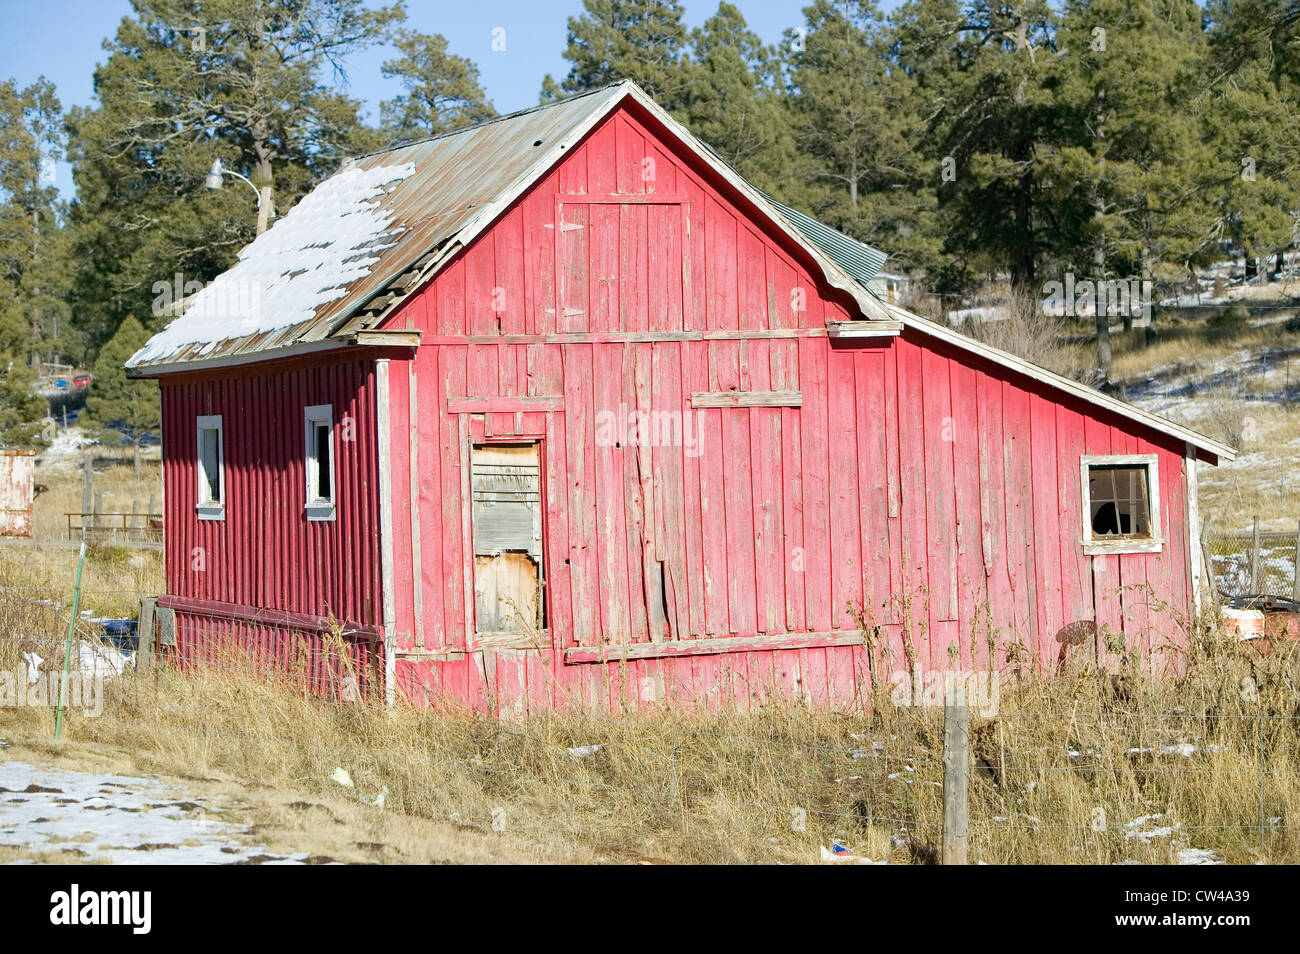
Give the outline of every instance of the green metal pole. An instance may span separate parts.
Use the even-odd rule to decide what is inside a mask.
[[[75,625],[78,618],[82,576],[86,549],[85,543],[82,541],[79,551],[71,611],[65,650],[65,655],[58,706],[56,715],[55,738],[60,738],[63,713],[66,703]]]

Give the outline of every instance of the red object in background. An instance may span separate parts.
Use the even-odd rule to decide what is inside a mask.
[[[91,376],[87,374],[85,375],[78,375],[73,378],[73,387],[88,387],[91,382]]]

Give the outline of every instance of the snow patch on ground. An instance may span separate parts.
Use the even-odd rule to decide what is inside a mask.
[[[165,358],[192,344],[203,344],[200,355],[209,353],[219,342],[290,326],[311,319],[318,308],[345,295],[349,284],[367,275],[377,260],[376,253],[391,244],[393,210],[384,210],[376,200],[390,183],[402,180],[414,173],[413,163],[396,166],[344,169],[317,186],[278,222],[241,252],[238,262],[190,299],[185,312],[129,359],[128,366]]]
[[[155,779],[39,768],[24,762],[0,762],[0,845],[25,848],[33,852],[70,850],[90,861],[123,864],[218,864],[251,863],[297,864],[305,862],[307,855],[272,855],[247,839],[247,826],[214,819],[224,809],[183,795]]]
[[[43,461],[69,458],[79,458],[83,448],[91,443],[78,426],[71,426],[57,432],[50,445],[39,454]]]

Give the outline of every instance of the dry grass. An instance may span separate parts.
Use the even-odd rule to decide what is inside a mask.
[[[1246,324],[1239,328],[1216,332],[1203,322],[1188,322],[1160,326],[1158,338],[1152,344],[1147,344],[1145,329],[1112,333],[1112,379],[1121,383],[1140,381],[1155,372],[1182,367],[1192,370],[1227,358],[1240,351],[1278,345],[1282,333],[1280,324],[1257,326]]]
[[[76,566],[76,542],[66,540],[66,513],[82,510],[82,481],[78,458],[43,461],[37,468],[35,481],[49,488],[35,498],[33,509],[33,539],[0,541],[0,592],[15,592],[66,603],[70,601]],[[100,616],[134,616],[139,610],[139,597],[162,593],[164,586],[161,549],[133,546],[131,542],[93,544],[89,549],[83,577],[82,608]],[[104,512],[131,512],[133,503],[146,510],[151,492],[158,495],[157,507],[161,508],[161,470],[158,461],[146,462],[144,478],[137,480],[129,457],[108,455],[99,452],[93,484],[102,494]]]
[[[250,806],[282,848],[360,860],[328,839],[352,838],[376,861],[421,858],[415,833],[440,832],[433,855],[449,860],[662,861],[685,863],[808,863],[836,836],[866,855],[899,863],[933,862],[940,840],[941,711],[881,704],[873,713],[833,712],[788,702],[706,713],[668,706],[612,717],[573,712],[504,723],[450,706],[428,711],[325,701],[232,664],[187,675],[169,671],[119,681],[99,719],[70,715],[63,742],[51,743],[49,713],[0,709],[0,736],[59,757],[85,752],[113,758],[137,771],[219,782]],[[1181,848],[1206,849],[1233,863],[1300,861],[1300,780],[1296,701],[1300,694],[1300,659],[1288,648],[1263,657],[1239,643],[1206,633],[1193,647],[1183,676],[1157,682],[1141,672],[1136,657],[1120,655],[1114,671],[1100,671],[1084,660],[1056,680],[1007,675],[996,715],[972,718],[974,763],[971,787],[972,859],[996,863],[1170,862]],[[33,609],[13,601],[0,605],[0,634],[46,629],[51,621],[28,619]],[[374,839],[344,834],[379,817],[390,827]],[[16,666],[13,640],[0,640],[0,670]],[[349,770],[357,788],[343,789],[329,779],[338,766]],[[312,834],[330,813],[342,818],[338,833]],[[383,813],[362,801],[385,788],[389,793]],[[600,746],[586,758],[568,752],[578,746]],[[1170,828],[1145,839],[1129,832]]]

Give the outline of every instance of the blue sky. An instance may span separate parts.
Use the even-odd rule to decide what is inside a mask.
[[[563,56],[567,18],[582,11],[582,0],[407,0],[408,27],[446,36],[453,52],[470,58],[480,66],[482,83],[499,111],[508,112],[536,104],[542,77],[548,72],[560,77],[568,70]],[[55,83],[63,106],[88,105],[93,101],[92,78],[94,67],[107,57],[101,45],[132,8],[126,0],[0,0],[0,78],[14,78],[21,87],[44,75]],[[379,47],[354,56],[347,64],[347,93],[365,102],[372,122],[377,118],[379,102],[397,92],[396,83],[382,79],[379,67],[394,51]],[[803,24],[802,10],[809,0],[734,0],[753,29],[768,42],[775,42],[786,28]],[[683,0],[689,26],[699,25],[716,10],[718,0]],[[71,193],[71,175],[66,165],[59,166],[56,183],[66,197]],[[504,28],[505,51],[491,49],[495,29]],[[897,0],[880,4],[887,9],[897,5]]]

